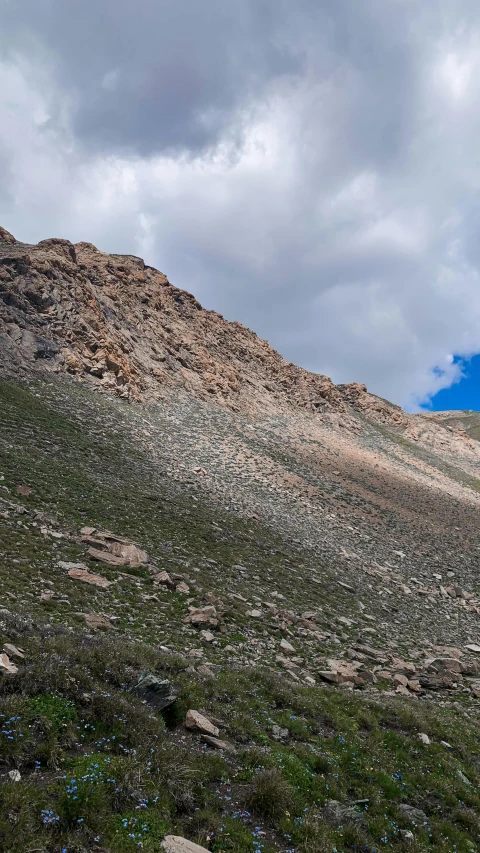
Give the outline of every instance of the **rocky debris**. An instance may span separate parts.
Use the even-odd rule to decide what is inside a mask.
[[[204,733],[200,733],[200,739],[205,743],[213,748],[223,750],[234,753],[235,749],[234,745],[227,741],[222,740],[218,738]]]
[[[209,851],[205,848],[180,836],[169,835],[164,838],[162,843],[162,847],[165,853],[209,853]]]
[[[206,642],[210,643],[214,641],[215,639],[215,635],[211,632],[207,630],[202,630],[200,633],[201,638]]]
[[[112,583],[102,576],[92,573],[85,567],[77,567],[75,568],[70,568],[67,572],[67,574],[70,578],[84,582],[102,589],[108,589]]]
[[[216,677],[214,672],[205,664],[201,664],[197,669],[197,673],[208,678],[213,679]]]
[[[3,653],[0,656],[0,673],[10,675],[14,675],[18,673],[18,668],[10,659],[7,654]]]
[[[96,561],[107,565],[114,568],[120,568],[128,565],[122,557],[115,555],[108,551],[103,551],[90,547],[87,551],[87,556]]]
[[[80,542],[89,546],[87,553],[94,560],[116,567],[123,567],[128,566],[134,568],[148,564],[149,558],[147,553],[128,540],[107,531],[101,531],[91,527],[83,527],[80,532]]]
[[[426,733],[419,733],[418,737],[422,743],[426,745],[430,745],[431,741],[429,737]]]
[[[218,728],[206,717],[196,710],[188,710],[185,721],[185,727],[190,730],[198,732],[204,735],[208,735],[217,739],[220,733]]]
[[[355,805],[347,805],[335,800],[328,800],[322,810],[324,818],[332,825],[340,825],[352,823],[358,825],[366,825],[364,812]]]
[[[280,647],[282,651],[283,652],[287,654],[295,654],[295,649],[293,645],[283,638],[280,643]]]
[[[143,673],[138,682],[132,689],[141,699],[157,711],[161,711],[174,704],[177,698],[170,682],[166,679],[161,679],[150,673]]]
[[[168,572],[164,570],[155,573],[153,577],[154,584],[165,586],[172,590],[176,589],[176,584]]]
[[[84,613],[83,616],[88,627],[93,630],[108,630],[114,627],[109,617],[105,615],[96,613]]]
[[[197,627],[202,627],[217,628],[218,626],[219,620],[217,611],[215,605],[208,605],[201,607],[189,607],[189,614],[183,622],[191,624]]]
[[[408,804],[399,804],[398,808],[412,823],[419,824],[427,824],[428,820],[427,816],[424,811],[418,808],[412,806]]]
[[[9,643],[5,643],[3,646],[3,650],[9,657],[20,661],[25,659],[25,655],[22,649],[20,649],[13,644]]]

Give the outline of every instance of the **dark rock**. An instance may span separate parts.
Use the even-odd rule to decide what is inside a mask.
[[[177,697],[174,694],[172,686],[168,680],[163,680],[152,674],[148,673],[143,673],[139,681],[132,690],[139,696],[149,705],[159,711],[170,706],[175,702]]]

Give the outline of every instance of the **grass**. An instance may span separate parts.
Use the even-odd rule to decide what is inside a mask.
[[[0,680],[0,849],[6,853],[158,852],[165,833],[184,835],[216,853],[248,853],[407,850],[470,853],[480,848],[480,722],[464,708],[378,697],[377,701],[320,686],[305,688],[275,669],[275,655],[282,632],[267,619],[255,624],[245,616],[246,605],[230,599],[216,643],[203,650],[216,677],[203,677],[196,669],[200,636],[184,623],[186,597],[154,588],[149,573],[143,570],[118,580],[118,571],[90,562],[76,536],[83,523],[112,529],[143,545],[160,567],[192,575],[192,600],[210,591],[223,596],[229,588],[253,599],[274,586],[296,610],[322,606],[326,621],[338,603],[328,584],[328,565],[322,587],[292,582],[291,568],[299,563],[299,553],[256,521],[246,522],[161,475],[139,443],[133,443],[128,411],[109,401],[96,401],[76,386],[20,387],[0,382],[0,540],[0,641],[20,645],[26,654],[16,676]],[[213,751],[182,726],[187,709],[196,708],[222,721],[221,736],[235,744],[235,753]],[[170,680],[178,698],[173,708],[159,715],[131,690],[144,670]],[[105,592],[71,580],[57,562],[80,559],[114,583]],[[227,658],[223,647],[251,642],[264,643],[264,653],[254,667],[248,658]],[[85,629],[84,612],[106,612],[117,617],[111,632],[92,634]],[[332,821],[328,800],[356,806],[361,820]],[[401,804],[419,808],[426,816],[413,824]],[[310,650],[305,640],[295,637],[296,652],[306,657]],[[289,730],[284,743],[274,739],[274,726]],[[17,495],[18,484],[32,488],[31,495]],[[417,736],[426,731],[433,742],[426,747]],[[412,830],[414,843],[408,844],[401,831]],[[249,567],[248,575],[238,576],[236,564]],[[52,600],[40,600],[41,592],[54,591]],[[14,769],[22,776],[16,783],[8,774]]]

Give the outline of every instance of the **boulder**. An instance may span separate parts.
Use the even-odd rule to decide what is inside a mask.
[[[218,728],[206,717],[196,710],[189,710],[187,713],[185,723],[186,728],[190,730],[195,731],[217,738],[220,732]]]
[[[0,673],[10,675],[14,675],[18,673],[18,668],[9,658],[7,654],[3,653],[0,656]]]
[[[149,705],[153,707],[155,710],[160,711],[170,706],[177,700],[171,684],[167,679],[160,679],[156,676],[150,673],[143,673],[137,683],[132,690]]]
[[[99,575],[90,572],[86,569],[82,568],[72,568],[67,573],[70,578],[78,580],[100,588],[106,589],[111,586],[111,582]]]

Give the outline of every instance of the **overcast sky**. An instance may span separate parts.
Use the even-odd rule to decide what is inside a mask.
[[[291,360],[340,382],[364,381],[373,392],[413,408],[459,377],[459,359],[480,351],[480,5],[475,0],[85,0],[0,0],[0,224],[28,243],[52,236],[94,242],[101,250],[137,254],[167,274],[173,283],[194,293],[203,304],[250,326]]]

